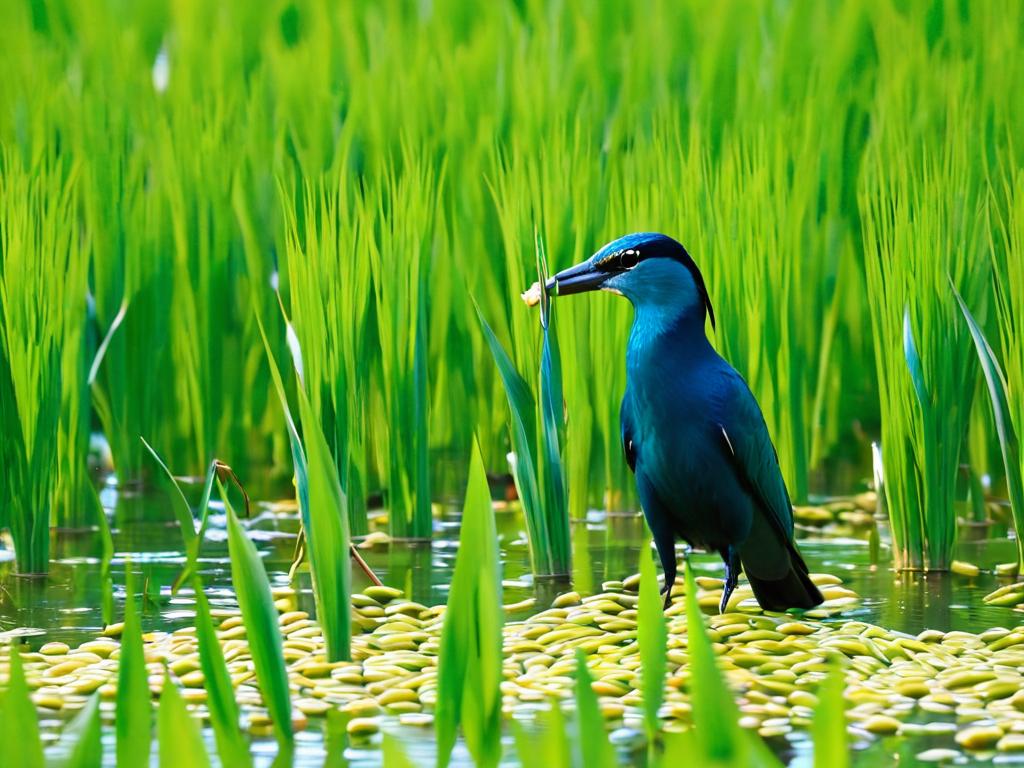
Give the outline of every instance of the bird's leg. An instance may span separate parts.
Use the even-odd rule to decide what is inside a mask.
[[[725,614],[729,600],[738,583],[738,577],[741,567],[739,556],[731,546],[728,546],[720,553],[725,563],[725,568],[726,574],[722,597],[720,603],[720,614]]]
[[[677,570],[677,564],[675,554],[674,539],[670,538],[666,542],[663,538],[660,542],[656,536],[655,541],[664,574],[664,585],[660,591],[664,596],[663,608],[666,610],[671,606],[671,592],[676,578]]]

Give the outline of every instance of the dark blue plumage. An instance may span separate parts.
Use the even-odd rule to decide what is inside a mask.
[[[694,546],[719,553],[726,564],[726,584],[721,603],[723,612],[742,566],[761,606],[766,609],[810,608],[823,600],[793,542],[792,507],[760,408],[742,377],[716,352],[704,334],[708,315],[714,327],[714,312],[700,271],[682,245],[663,234],[635,233],[609,243],[588,260],[556,275],[547,286],[558,296],[598,289],[625,295],[634,305],[635,315],[627,350],[627,387],[621,407],[622,440],[627,461],[635,474],[640,500],[666,574],[666,589],[673,583],[676,573],[674,542],[678,536]]]

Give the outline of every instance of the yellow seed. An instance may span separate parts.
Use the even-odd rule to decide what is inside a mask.
[[[168,667],[176,676],[180,677],[189,672],[199,669],[198,656],[190,656],[184,658],[178,659],[168,665]]]
[[[930,688],[926,680],[922,678],[906,678],[895,683],[894,690],[899,694],[910,698],[919,699],[925,696],[930,692]]]
[[[300,698],[294,702],[299,711],[308,716],[321,716],[327,713],[331,708],[330,704],[320,699],[312,698]]]
[[[968,577],[976,577],[980,572],[980,568],[976,565],[965,561],[953,560],[950,564],[950,570],[956,574]]]
[[[379,724],[376,718],[368,718],[358,717],[349,721],[347,725],[347,732],[353,736],[367,736],[375,734],[379,731]]]
[[[243,626],[243,618],[239,615],[227,617],[220,625],[219,628],[222,631],[226,631],[238,627]]]
[[[43,645],[38,651],[45,656],[64,656],[70,651],[70,647],[66,643],[60,642],[50,642]]]
[[[1003,752],[1019,752],[1024,751],[1024,733],[1008,733],[998,740],[996,747],[997,750]]]
[[[106,637],[115,637],[120,636],[123,631],[124,626],[124,622],[117,622],[108,625],[104,628],[101,634]]]
[[[788,695],[787,700],[791,705],[798,706],[804,706],[812,709],[818,706],[818,697],[808,691],[800,690],[795,690]]]
[[[57,710],[62,709],[64,705],[64,701],[58,694],[41,694],[37,693],[32,696],[33,701],[37,707],[52,709]]]
[[[900,721],[892,717],[884,715],[874,715],[863,722],[863,728],[869,732],[880,735],[891,734],[896,733],[900,727]]]
[[[597,680],[592,683],[592,690],[599,696],[609,696],[618,698],[623,696],[629,692],[627,688],[616,682],[609,680]]]
[[[106,640],[95,640],[88,641],[79,646],[78,650],[84,652],[93,653],[102,658],[106,658],[110,656],[111,652],[119,648],[119,644]]]
[[[1005,577],[1016,577],[1019,572],[1019,564],[1015,561],[1012,562],[996,564],[995,569],[996,576]]]
[[[50,667],[43,675],[48,678],[54,678],[68,675],[87,665],[86,661],[71,660],[67,660]]]
[[[996,676],[993,672],[985,670],[970,670],[956,673],[948,677],[941,681],[946,688],[952,691],[968,687],[972,687],[983,682],[993,680]]]
[[[957,733],[955,739],[958,744],[966,749],[977,750],[989,748],[996,744],[1003,736],[1002,729],[994,725],[978,725],[965,728]]]
[[[381,706],[375,699],[368,698],[353,700],[342,707],[343,711],[356,717],[364,717],[368,715],[373,715],[381,713]]]
[[[363,590],[365,595],[375,600],[380,604],[384,604],[403,596],[403,592],[395,588],[384,585],[371,585]]]
[[[801,622],[787,622],[778,626],[778,631],[784,635],[809,635],[814,633],[816,629],[808,624]]]
[[[415,701],[417,697],[415,691],[402,688],[392,688],[385,691],[377,697],[377,701],[382,705],[386,706],[399,702],[404,702]]]

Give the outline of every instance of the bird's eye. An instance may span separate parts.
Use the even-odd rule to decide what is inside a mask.
[[[629,249],[621,253],[620,260],[621,268],[627,270],[634,268],[639,263],[639,252],[634,249]]]

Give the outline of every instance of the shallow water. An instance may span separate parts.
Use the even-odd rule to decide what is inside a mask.
[[[799,543],[812,571],[835,573],[862,597],[862,607],[843,616],[915,635],[923,629],[980,631],[993,626],[1017,626],[1022,613],[984,605],[981,598],[1001,583],[985,572],[974,580],[951,574],[893,574],[884,545],[872,548],[865,539],[810,537]],[[10,562],[0,562],[0,632],[27,629],[32,647],[57,639],[74,646],[94,637],[102,628],[101,586],[95,554],[100,548],[95,531],[61,531],[55,536],[50,577],[42,580],[12,576]],[[120,613],[126,564],[130,562],[139,590],[145,586],[143,629],[168,631],[193,624],[193,597],[187,589],[171,597],[169,586],[184,562],[180,539],[168,500],[164,495],[118,495],[108,488],[102,496],[110,511],[116,554],[112,565]],[[384,582],[404,589],[411,599],[429,605],[444,602],[454,563],[459,521],[454,511],[439,518],[431,545],[394,542],[362,551],[366,560]],[[585,543],[586,558],[578,557],[572,587],[584,593],[600,590],[602,582],[635,574],[644,533],[640,517],[595,515],[573,526],[577,544]],[[570,588],[567,581],[533,583],[521,517],[511,510],[497,513],[507,604],[536,595],[538,612],[557,594]],[[286,585],[298,526],[297,515],[258,504],[248,525],[275,585]],[[214,606],[234,607],[223,517],[215,507],[202,553],[201,570],[209,600]],[[951,746],[950,736],[882,739],[859,746],[855,764],[914,763],[913,755],[932,746]],[[959,557],[986,568],[1016,558],[1014,542],[989,531],[975,531],[972,539],[960,543]],[[294,766],[320,766],[323,761],[322,721],[312,718],[309,729],[298,737]],[[772,745],[790,766],[810,766],[809,745],[801,734]],[[430,756],[431,732],[406,727],[401,732],[413,755]],[[719,559],[698,554],[690,558],[699,574],[722,575]],[[299,609],[314,612],[308,574],[299,575]],[[354,765],[378,765],[380,756],[374,750],[348,750]],[[615,734],[625,760],[637,743],[636,735],[623,729]],[[261,764],[270,764],[276,748],[272,742],[261,740],[255,746]],[[357,590],[365,586],[363,574],[353,571]],[[463,752],[455,764],[471,764]]]

